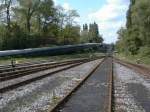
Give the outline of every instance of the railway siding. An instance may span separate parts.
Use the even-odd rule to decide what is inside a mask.
[[[52,112],[88,112],[109,112],[108,107],[109,109],[110,101],[109,103],[110,99],[109,98],[111,97],[109,93],[109,89],[110,81],[109,83],[110,77],[110,73],[112,61],[111,59],[106,59],[93,73],[77,90],[77,91],[74,92],[71,97],[67,99],[66,102],[55,108]]]
[[[46,78],[39,80],[27,85],[23,86],[11,91],[1,94],[0,105],[0,111],[7,112],[14,112],[21,111],[25,112],[42,111],[47,111],[48,108],[51,108],[63,97],[81,80],[85,77],[86,77],[87,73],[93,70],[94,67],[97,66],[101,59],[98,60],[86,63],[76,67],[61,72]]]
[[[43,111],[46,112],[113,112],[149,112],[150,108],[149,106],[150,102],[150,83],[149,72],[150,70],[142,66],[130,63],[110,57],[106,57],[101,59],[93,60],[88,60],[80,61],[80,60],[75,63],[71,63],[45,70],[28,75],[24,76],[18,77],[1,82],[0,83],[0,87],[8,86],[14,83],[15,84],[29,80],[33,78],[40,77],[36,80],[34,80],[29,83],[22,85],[24,86],[18,85],[20,86],[9,91],[2,92],[0,95],[0,111],[5,112],[34,112],[32,111],[39,112]],[[14,75],[12,74],[8,74],[8,75]]]

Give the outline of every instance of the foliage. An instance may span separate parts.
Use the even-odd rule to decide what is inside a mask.
[[[83,31],[81,33],[82,37],[81,35],[81,42],[84,43],[88,42],[93,43],[93,42],[96,43],[102,43],[103,42],[103,38],[102,37],[99,33],[99,31],[98,24],[94,22],[94,23],[89,25],[89,28],[87,24],[84,24],[83,27]]]
[[[70,25],[67,25],[64,30],[64,44],[69,44],[67,43],[75,44],[79,43],[80,31],[80,27],[78,26],[71,27]]]
[[[119,39],[116,45],[116,47],[118,51],[126,54],[127,55],[131,54],[132,55],[144,55],[150,56],[150,1],[148,0],[131,0],[130,3],[129,9],[127,13],[127,19],[126,28],[122,28],[118,31]]]
[[[60,6],[55,6],[53,0],[1,0],[0,3],[0,50],[13,49],[19,49],[37,47],[55,45],[70,44],[74,44],[81,43],[81,40],[80,27],[77,23],[75,19],[79,17],[79,15],[77,11],[72,9],[70,10],[66,10],[64,9]],[[93,27],[90,27],[89,31],[87,31],[88,35],[85,35],[84,34],[85,38],[90,38],[90,41],[83,41],[86,42],[102,42],[102,38],[98,38],[100,37],[98,29],[98,25],[94,22]]]

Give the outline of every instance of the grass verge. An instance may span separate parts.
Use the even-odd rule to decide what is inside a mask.
[[[119,53],[121,54],[116,53],[114,56],[120,59],[134,63],[139,64],[141,64],[145,66],[150,67],[150,56],[146,56],[136,55],[126,55]]]
[[[66,60],[71,59],[85,58],[89,58],[96,57],[94,58],[98,57],[103,56],[106,54],[99,52],[90,52],[86,53],[82,53],[70,54],[66,55],[52,56],[47,56],[33,57],[6,57],[0,58],[0,65],[10,64],[11,62],[11,60],[13,60],[17,61],[17,63],[31,62],[35,62],[43,60],[58,61]]]

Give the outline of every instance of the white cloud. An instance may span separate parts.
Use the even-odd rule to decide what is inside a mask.
[[[125,22],[120,20],[121,21],[115,21],[117,22],[111,21],[97,22],[100,23],[99,26],[100,30],[105,31],[106,30],[107,31],[108,30],[115,29],[121,26],[124,26],[125,24]]]
[[[66,11],[73,9],[72,8],[69,3],[64,3],[62,6]]]
[[[57,4],[57,0],[53,0],[54,3]]]
[[[96,20],[97,19],[101,21],[105,21],[117,18],[118,17],[125,11],[126,11],[126,6],[123,5],[119,6],[115,4],[109,4],[111,3],[104,5],[103,7],[96,12],[95,12],[91,14],[89,14],[89,18],[93,18],[93,16]]]
[[[120,3],[124,0],[107,0],[107,3],[114,4],[122,4]]]
[[[117,40],[117,35],[116,33],[117,31],[120,27],[125,25],[126,19],[126,12],[128,8],[129,1],[127,0],[107,0],[106,4],[101,7],[98,11],[90,13],[88,16],[88,18],[90,22],[95,21],[99,24],[100,30],[100,31],[103,35],[106,43],[107,42],[108,43],[113,42]]]

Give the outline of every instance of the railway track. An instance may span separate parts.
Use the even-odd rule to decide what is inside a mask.
[[[125,112],[123,111],[130,112],[149,112],[150,108],[149,106],[150,102],[150,69],[146,67],[136,64],[135,64],[125,61],[115,58],[114,59],[114,97],[114,106],[113,111],[116,112]]]
[[[65,96],[58,104],[54,106],[54,108],[49,111],[52,112],[100,112],[98,111],[107,112],[111,112],[112,110],[112,93],[113,73],[112,64],[113,66],[112,58],[106,58],[97,66],[93,70],[93,71],[88,74],[82,81],[80,81],[76,87],[72,89],[72,91]]]
[[[33,61],[29,60],[31,61],[22,62],[15,64],[16,69],[18,67],[22,67],[30,65],[38,64],[51,62],[53,61],[49,60],[45,60]],[[1,73],[4,69],[8,70],[6,69],[10,70],[8,69],[12,70],[12,65],[10,64],[6,64],[8,65],[0,65],[0,71]]]
[[[82,59],[76,59],[74,60],[70,60],[58,62],[52,62],[49,60],[45,61],[33,62],[35,63],[31,62],[28,62],[20,64],[16,64],[16,66],[14,67],[10,66],[12,65],[7,65],[1,68],[0,70],[0,74],[6,72],[16,71],[19,70],[24,69],[28,69],[32,67],[32,68],[35,67],[47,66],[48,65],[56,64],[68,62],[77,61],[84,60]]]
[[[2,82],[8,80],[15,79],[13,78],[24,77],[22,76],[28,75],[32,73],[42,71],[47,69],[51,69],[57,67],[64,66],[70,64],[81,62],[87,61],[87,59],[82,59],[84,60],[79,60],[67,61],[56,63],[49,63],[43,64],[33,65],[29,66],[31,65],[24,67],[23,67],[15,71],[6,72],[0,73],[0,81]]]
[[[10,72],[8,76],[8,74],[3,74],[3,75],[1,74],[0,80],[1,78],[0,87],[0,93],[4,93],[5,92],[16,88],[27,84],[37,80],[39,80],[46,77],[51,75],[55,73],[61,72],[61,71],[69,69],[87,62],[94,60],[95,59],[81,59],[83,60],[78,60],[68,61],[60,63],[55,63],[54,65],[54,63],[47,66],[47,65],[42,68],[41,65],[35,68],[29,69],[31,70],[26,70]],[[44,72],[42,71],[46,69],[52,69],[52,71],[44,73],[42,73]],[[38,72],[36,71],[40,71],[42,72],[34,73],[32,72]]]
[[[150,78],[150,69],[141,65],[136,64],[125,61],[115,58],[114,57],[114,61],[122,65],[127,67],[128,68],[132,69],[137,72],[138,72],[143,75],[148,76],[146,77]]]
[[[142,76],[145,72],[146,76],[148,76],[149,70],[148,68],[138,65],[134,64],[114,58],[110,57],[106,57],[97,65],[95,68],[90,70],[90,72],[83,77],[74,84],[74,86],[71,86],[69,90],[65,90],[65,91],[62,97],[57,97],[61,99],[56,100],[56,104],[55,102],[51,104],[50,105],[49,112],[124,112],[122,111],[134,112],[138,111],[143,112],[149,112],[149,82],[148,78],[144,79],[146,78]],[[41,74],[32,73],[28,73],[31,75],[21,75],[21,77],[17,77],[0,82],[0,93],[4,93],[8,91],[35,81],[49,76],[55,73],[57,73],[82,64],[94,60],[83,59],[85,60],[72,61],[74,62],[60,63],[58,64],[58,68],[56,64],[37,67],[37,70],[41,68],[41,73]],[[48,69],[52,69],[50,72],[46,73],[42,73],[45,69],[41,67],[48,67]],[[9,74],[11,75],[1,76],[0,78],[13,77],[14,75]],[[2,88],[1,84],[6,84]],[[28,77],[28,79],[24,79],[23,77]],[[12,83],[4,83],[6,82],[10,82],[13,81]],[[147,111],[142,111],[142,109],[144,110],[145,109]],[[114,74],[113,75],[113,70],[114,70]],[[50,90],[51,92],[51,87]],[[114,69],[113,68],[114,65]]]
[[[52,112],[113,112],[111,111],[118,112],[124,112],[122,111],[134,112],[138,111],[143,112],[148,112],[149,110],[149,88],[148,83],[149,85],[149,80],[146,79],[138,74],[146,74],[147,77],[149,73],[150,73],[148,68],[135,64],[134,64],[114,58],[110,57],[105,57],[92,71],[86,75],[85,75],[84,79],[80,80],[74,85],[72,89],[65,93],[63,98],[59,99],[57,104],[52,105],[53,108],[51,108],[47,111]],[[39,80],[46,77],[58,72],[80,65],[89,61],[92,61],[96,59],[91,60],[85,59],[81,60],[64,63],[59,63],[57,68],[57,64],[43,66],[37,67],[37,70],[41,68],[41,72],[43,72],[42,67],[48,67],[48,69],[52,68],[52,71],[47,73],[42,74],[44,73],[38,75],[33,73],[34,75],[35,76],[26,75],[19,77],[17,77],[0,82],[0,93],[3,93],[21,86],[25,85],[34,81]],[[17,80],[15,81],[21,80],[20,82],[16,82],[12,84],[7,84],[2,87],[1,84],[5,84],[6,83],[4,82],[14,81]],[[28,79],[22,80],[23,78],[21,77],[28,77]],[[14,76],[10,74],[6,77],[12,77]],[[142,108],[146,110],[147,111],[141,111],[140,109]],[[5,76],[1,76],[0,78],[6,78]],[[114,70],[114,74],[113,75],[113,70]],[[115,69],[113,69],[113,65],[114,67]],[[137,81],[137,83],[134,82]],[[115,77],[114,79],[112,78]]]

